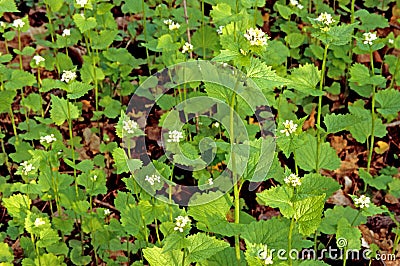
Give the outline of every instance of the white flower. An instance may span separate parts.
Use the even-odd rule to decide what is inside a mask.
[[[288,136],[294,133],[297,129],[298,125],[296,124],[291,120],[285,120],[287,121],[283,122],[284,129],[279,131],[282,133],[287,135],[285,136]]]
[[[138,127],[138,123],[133,120],[129,120],[127,121],[123,121],[123,130],[129,134],[133,134],[135,129],[139,128]]]
[[[193,49],[193,45],[187,42],[186,41],[182,48],[182,53],[191,52]]]
[[[175,225],[174,229],[176,232],[177,230],[182,233],[184,229],[185,226],[191,221],[189,217],[187,216],[177,216],[179,217],[175,218],[176,222],[176,227]]]
[[[317,21],[323,24],[328,27],[335,22],[335,21],[332,16],[331,14],[324,12],[325,13],[321,13],[318,18],[316,18]]]
[[[15,21],[14,19],[13,26],[13,27],[17,28],[21,28],[24,27],[25,23],[22,19],[16,19]]]
[[[392,39],[388,39],[388,43],[390,44],[394,44],[394,40]]]
[[[26,175],[27,175],[35,169],[35,168],[32,164],[28,164],[28,163],[29,162],[25,161],[19,165],[23,167],[22,170],[23,174]]]
[[[42,56],[38,55],[36,55],[33,57],[33,61],[34,60],[36,65],[38,66],[40,63],[45,61],[45,60]]]
[[[294,187],[302,185],[301,184],[301,179],[295,174],[290,174],[289,176],[285,177],[284,181],[285,183]]]
[[[297,5],[297,6],[300,10],[304,8],[304,6],[300,4]]]
[[[361,209],[368,208],[371,202],[369,197],[364,196],[366,195],[362,195],[358,198],[355,198],[354,201],[354,203],[356,207]]]
[[[290,0],[290,1],[289,5],[294,6],[300,9],[303,9],[304,6],[300,4],[297,0]]]
[[[156,182],[160,183],[161,179],[161,177],[157,175],[154,174],[150,176],[146,175],[145,180],[146,181],[150,183],[151,186],[152,184],[152,187],[155,183]]]
[[[217,34],[221,35],[223,32],[223,30],[225,26],[219,26],[217,30],[216,29],[217,33]]]
[[[212,178],[209,178],[208,181],[208,185],[212,186],[214,183]]]
[[[215,122],[213,125],[215,126],[213,127],[219,128],[220,124],[219,122]]]
[[[109,209],[105,209],[104,211],[104,215],[107,216],[108,216],[112,213],[111,212]]]
[[[363,33],[363,43],[365,44],[372,45],[374,41],[378,39],[376,34],[375,32],[371,33],[372,32],[366,32],[368,33]]]
[[[168,25],[169,30],[178,30],[180,28],[180,24],[171,20],[172,19],[167,19],[169,20],[164,20],[164,24]]]
[[[49,144],[56,141],[57,140],[54,136],[54,134],[49,134],[51,135],[41,136],[40,139],[40,143],[42,143],[47,142],[45,143]]]
[[[0,26],[1,28],[5,28],[6,26],[6,24],[2,21],[0,21]]]
[[[76,0],[77,5],[79,5],[83,8],[88,2],[88,0]]]
[[[167,142],[176,142],[174,143],[180,142],[180,139],[183,139],[183,133],[179,131],[175,130],[171,131],[169,131],[168,134],[168,138]]]
[[[266,36],[264,32],[261,30],[257,28],[249,28],[244,35],[245,38],[249,41],[252,46],[265,46],[267,45],[267,41],[269,38],[269,36]]]
[[[36,218],[34,224],[35,227],[38,227],[42,225],[44,225],[47,223],[41,218]]]
[[[70,29],[64,29],[62,35],[62,37],[70,36],[71,32],[70,33]]]
[[[97,180],[98,176],[96,175],[95,175],[89,179],[93,180],[91,181],[94,182]]]
[[[67,70],[64,70],[62,74],[61,82],[62,81],[68,83],[73,80],[76,79],[77,76],[75,72]]]

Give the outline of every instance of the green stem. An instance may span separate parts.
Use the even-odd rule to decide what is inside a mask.
[[[393,88],[396,77],[397,72],[398,73],[400,65],[400,57],[397,57],[396,65],[395,66],[395,70],[393,74],[389,88],[389,89]]]
[[[158,226],[158,222],[157,219],[154,219],[155,224],[155,228],[157,239],[158,244],[161,246],[161,242],[159,232]]]
[[[203,54],[203,59],[206,59],[206,52],[205,35],[205,20],[204,22],[205,13],[204,4],[204,0],[202,0],[202,29],[202,38]]]
[[[294,217],[292,217],[289,229],[288,242],[288,249],[289,255],[292,249],[292,239],[293,231],[295,223],[295,221]],[[289,256],[289,265],[292,266],[293,264],[291,256]]]
[[[319,158],[321,142],[321,133],[319,128],[321,128],[321,123],[322,103],[322,95],[320,95],[318,99],[317,121],[317,144],[316,165],[316,171],[318,174],[319,170]],[[321,93],[323,90],[325,75],[327,56],[327,54],[329,46],[328,44],[325,45],[323,61],[322,65],[320,83],[320,87],[319,89]]]
[[[21,55],[22,51],[21,35],[21,32],[18,28],[17,32],[18,38],[18,49],[20,53],[19,56],[19,64],[20,70],[23,70],[22,53]]]
[[[9,109],[10,109],[9,112],[10,119],[11,121],[14,134],[14,135],[16,138],[16,143],[19,143],[19,139],[17,131],[17,127],[16,126],[14,117],[13,112],[12,106],[10,106]]]
[[[142,0],[143,19],[142,21],[143,27],[143,31],[145,43],[147,44],[147,23],[146,24],[147,18],[145,10],[145,0]],[[149,55],[149,51],[147,45],[146,46],[145,48],[146,52],[146,58],[148,67],[149,75],[151,75],[151,67],[150,69],[151,63]]]
[[[76,176],[75,157],[74,141],[73,137],[72,126],[72,122],[70,108],[70,103],[71,102],[67,101],[68,123],[69,128],[70,146],[72,154],[73,169],[75,184],[76,195],[78,198],[78,185],[76,181],[77,176]]]
[[[43,101],[41,91],[41,87],[42,83],[40,75],[40,69],[39,66],[37,70],[37,74],[38,90],[40,98],[41,115],[43,119],[44,117]]]
[[[172,186],[170,183],[169,188],[168,194],[169,198],[169,207],[170,221],[173,222],[172,207]],[[172,164],[172,169],[170,179],[170,181],[172,184],[174,167],[176,165]]]
[[[373,151],[374,145],[374,141],[375,133],[374,135],[375,127],[375,97],[376,91],[375,93],[376,87],[374,84],[372,91],[371,114],[372,121],[371,122],[371,134],[369,152],[367,166],[367,171],[369,174],[370,170],[371,162]],[[370,54],[371,68],[372,76],[374,76],[374,70],[373,53],[371,49]],[[366,186],[367,188],[367,183]]]

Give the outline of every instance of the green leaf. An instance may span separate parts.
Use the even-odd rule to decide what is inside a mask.
[[[354,103],[348,107],[351,114],[353,114],[359,117],[363,118],[363,121],[354,125],[349,127],[349,130],[353,137],[360,143],[365,143],[367,139],[371,134],[372,128],[371,129],[372,117],[370,111],[364,108],[364,104],[365,104],[363,100],[359,100]],[[386,126],[382,124],[382,120],[377,118],[376,117],[375,124],[375,137],[382,137],[386,135]]]
[[[215,6],[213,6],[211,12],[210,10],[210,15],[213,19],[213,21],[217,24],[224,25],[228,23],[231,18],[232,15],[231,6],[230,6],[226,3],[219,3]]]
[[[337,217],[344,217],[349,223],[353,223],[353,226],[357,226],[361,224],[363,224],[367,222],[367,218],[363,215],[359,215],[359,211],[350,207],[345,207],[337,205],[332,209],[327,209],[324,214],[324,218],[321,223],[319,229],[322,233],[327,234],[335,234],[337,229],[338,221]]]
[[[52,120],[55,124],[59,126],[63,124],[66,120],[73,119],[77,119],[79,116],[79,112],[77,107],[73,104],[68,102],[68,100],[60,98],[52,94],[51,96],[52,106],[50,112],[50,116]],[[68,113],[68,111],[68,104],[70,109]]]
[[[56,0],[44,0],[44,3],[48,5],[50,8],[52,12],[58,12],[62,7],[64,3],[64,1]]]
[[[288,245],[288,240],[287,235],[289,234],[290,220],[277,217],[273,217],[272,219],[266,220],[255,221],[243,227],[242,231],[241,236],[246,242],[246,244],[252,243],[253,244],[267,244],[269,249],[274,248],[275,250],[282,249],[287,249]],[[295,230],[293,232],[292,243],[292,247],[296,249],[300,249],[311,246],[312,242],[303,239],[303,237]]]
[[[215,29],[209,26],[205,26],[203,29],[203,27],[196,31],[193,35],[191,40],[192,44],[194,47],[194,51],[197,55],[202,56],[206,56],[210,57],[212,56],[214,51],[216,51],[220,50],[219,38],[217,33]]]
[[[81,33],[83,33],[91,29],[94,29],[97,25],[96,19],[93,17],[85,18],[83,14],[76,14],[72,16],[75,23],[79,29]]]
[[[289,87],[292,87],[301,92],[315,96],[319,96],[325,94],[316,88],[316,87],[320,80],[320,72],[317,67],[311,64],[306,64],[297,68],[293,69],[289,78],[291,81]]]
[[[153,247],[151,248],[147,248],[143,249],[143,252],[144,256],[151,266],[168,265],[181,265],[183,254],[180,250],[176,250],[167,252],[163,252],[163,249],[157,247]],[[186,260],[184,265],[181,266],[191,265],[189,264],[191,263]]]
[[[0,0],[0,12],[1,14],[5,12],[19,12],[17,8],[14,0]]]
[[[324,125],[325,123],[327,129],[326,133],[336,133],[341,131],[346,130],[351,126],[353,126],[363,121],[363,118],[357,117],[356,115],[350,114],[337,114],[339,115],[333,114],[329,114],[324,116]]]
[[[7,244],[8,243],[0,243],[0,262],[13,262],[14,258],[14,256],[11,249]]]
[[[393,181],[388,184],[389,189],[389,193],[397,198],[400,198],[400,179],[396,179],[398,178],[394,179],[393,180]]]
[[[290,55],[290,52],[288,48],[280,41],[276,40],[273,40],[268,42],[268,47],[262,55],[262,58],[264,62],[268,65],[275,66],[273,67],[279,66],[285,62]]]
[[[41,95],[36,93],[30,93],[27,97],[23,99],[22,104],[35,112],[37,112],[41,110]]]
[[[350,68],[350,73],[351,79],[350,77],[349,81],[358,83],[358,85],[364,85],[369,84],[370,71],[369,70],[367,67],[359,63],[354,63]]]
[[[297,192],[296,194],[297,198],[304,198],[312,196],[319,196],[325,194],[327,199],[329,197],[336,191],[340,188],[340,186],[337,181],[330,177],[323,176],[316,173],[306,174],[301,180],[302,185],[297,188]]]
[[[296,159],[299,167],[307,171],[310,171],[318,169],[323,169],[334,170],[340,167],[341,162],[337,155],[335,150],[327,142],[321,143],[318,158],[318,166],[316,165],[317,147],[317,139],[310,134],[306,134],[305,139],[304,145],[299,148],[295,152]]]
[[[359,171],[359,175],[360,177],[365,183],[366,184],[378,189],[378,190],[382,190],[386,189],[388,184],[393,180],[391,176],[385,175],[381,175],[376,177],[372,177],[372,175],[363,169],[360,169]]]
[[[2,204],[7,210],[8,214],[12,216],[16,221],[21,221],[23,225],[24,224],[25,216],[26,218],[28,212],[29,212],[31,204],[31,201],[28,196],[20,194],[15,194],[8,198],[3,198],[2,200]]]
[[[287,81],[287,80],[277,75],[275,71],[274,70],[273,71],[271,66],[269,66],[260,60],[260,59],[252,57],[250,66],[246,68],[247,77],[252,79],[261,89],[272,89],[272,88],[284,85]]]
[[[388,89],[390,90],[383,90],[379,91],[376,95],[376,100],[379,104],[380,106],[376,110],[384,116],[393,115],[397,115],[400,110],[400,93],[398,90],[392,89]]]
[[[294,207],[295,211],[294,216],[298,224],[299,228],[299,232],[305,236],[307,236],[315,232],[321,222],[322,211],[323,211],[325,200],[325,194],[321,195],[322,196],[309,197],[299,201],[294,202]]]
[[[190,262],[197,262],[205,260],[217,253],[229,247],[229,243],[222,240],[218,240],[214,237],[208,236],[204,233],[198,233],[187,238],[190,242],[187,248],[189,253],[187,256],[187,260]]]
[[[349,249],[360,250],[361,248],[361,233],[359,229],[355,227],[353,227],[349,221],[345,218],[343,217],[338,220],[337,226],[336,239],[341,239],[339,238],[345,239],[347,243],[346,248]]]
[[[0,91],[0,113],[9,113],[11,110],[12,103],[14,102],[14,99],[17,93],[16,91]]]
[[[292,188],[287,186],[280,186],[278,187],[274,187],[267,190],[262,191],[261,193],[257,193],[257,198],[263,205],[272,207],[273,208],[279,208],[279,209],[283,216],[290,219],[295,212],[293,208],[292,197],[293,199],[294,192]]]
[[[286,42],[288,43],[291,48],[296,48],[302,45],[306,39],[306,36],[302,34],[298,33],[289,33],[285,38]]]
[[[360,18],[361,22],[361,25],[357,27],[362,31],[368,32],[377,28],[385,28],[389,26],[388,20],[384,17],[380,15],[373,13],[371,13],[364,9],[363,9],[356,11],[354,14],[355,16]]]
[[[205,262],[199,262],[198,265],[201,266],[211,266],[232,265],[237,265],[237,262],[234,248],[227,248],[215,254],[211,257]],[[242,255],[241,253],[241,260],[239,265],[242,266],[246,266],[246,264],[243,253]]]
[[[73,83],[68,84],[66,90],[68,94],[67,93],[67,98],[70,99],[77,99],[85,95],[90,90],[94,87],[88,84],[76,81],[71,82]]]
[[[117,174],[126,173],[139,169],[142,165],[142,161],[138,159],[129,159],[128,161],[128,158],[125,152],[122,148],[115,148],[112,153],[112,155],[114,159],[114,164],[117,169]]]
[[[195,220],[209,226],[212,221],[209,220],[209,217],[213,217],[215,219],[221,219],[225,220],[226,216],[230,209],[232,205],[232,201],[228,195],[224,195],[220,192],[210,192],[206,194],[194,194],[190,201],[190,206],[188,209],[188,215],[192,216]]]
[[[34,75],[28,72],[21,70],[14,70],[12,73],[11,79],[5,83],[5,88],[8,89],[12,89],[17,90],[15,89],[20,89],[26,86],[32,86],[36,81],[36,79]]]
[[[103,113],[109,118],[115,118],[120,114],[121,110],[121,102],[113,99],[109,96],[106,96],[102,98],[99,103],[100,106],[104,107]]]

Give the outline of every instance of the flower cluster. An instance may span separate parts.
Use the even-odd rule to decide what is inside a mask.
[[[289,176],[285,177],[284,181],[285,183],[294,187],[302,185],[301,184],[301,179],[295,174],[290,174]]]
[[[304,7],[304,6],[300,4],[297,0],[290,0],[290,3],[288,3],[292,6],[295,6],[300,9],[303,9]]]
[[[129,120],[127,121],[123,121],[123,129],[126,133],[131,134],[133,134],[135,129],[139,128],[138,127],[138,123],[133,120]]]
[[[33,171],[34,171],[35,167],[31,164],[27,164],[29,163],[26,161],[25,161],[19,165],[22,166],[22,172],[24,175],[28,175],[29,174]]]
[[[270,38],[264,34],[266,33],[259,29],[249,28],[244,35],[245,38],[249,41],[252,46],[266,46],[267,44],[267,40]]]
[[[368,208],[371,202],[369,197],[365,196],[366,195],[362,195],[358,198],[354,198],[354,203],[356,207],[361,209]]]
[[[104,216],[109,216],[111,213],[112,212],[108,209],[105,209],[104,212]]]
[[[146,181],[150,183],[150,185],[154,185],[156,181],[157,182],[160,183],[160,181],[161,177],[157,175],[154,174],[150,176],[146,175],[145,180]]]
[[[88,2],[88,0],[76,0],[77,5],[79,5],[83,8]]]
[[[367,33],[363,33],[363,43],[366,44],[371,45],[374,43],[372,42],[378,39],[378,38],[376,34],[377,33],[365,32]]]
[[[167,19],[169,20],[164,20],[164,24],[168,25],[169,30],[178,30],[180,28],[180,24],[171,20],[172,19]]]
[[[41,136],[40,139],[40,143],[45,143],[49,144],[56,141],[57,140],[54,136],[54,134],[49,134],[51,135]]]
[[[209,178],[208,181],[208,185],[212,186],[214,184],[213,179],[214,178]]]
[[[321,23],[322,25],[321,30],[327,32],[330,28],[332,25],[332,24],[336,22],[333,18],[331,14],[324,12],[325,13],[321,13],[315,20]]]
[[[34,226],[37,227],[47,224],[46,223],[42,218],[36,218],[34,222]]]
[[[179,217],[175,218],[176,222],[176,226],[174,228],[175,231],[178,231],[182,233],[184,229],[185,226],[191,221],[189,217],[187,216],[177,216]]]
[[[40,63],[45,61],[45,60],[42,56],[38,55],[35,55],[33,58],[33,59],[35,62],[35,63],[37,67]]]
[[[64,29],[62,35],[62,37],[70,36],[71,32],[70,33],[70,29]]]
[[[191,52],[193,49],[193,45],[187,42],[186,41],[182,48],[182,53],[184,53]]]
[[[286,134],[286,136],[289,136],[294,133],[297,129],[298,125],[293,122],[293,120],[285,120],[287,121],[283,122],[284,129],[283,129],[279,131],[283,134]]]
[[[64,82],[68,83],[76,79],[77,76],[75,72],[67,70],[64,70],[62,74],[61,81]]]
[[[168,134],[168,138],[167,142],[173,142],[177,143],[180,142],[181,139],[183,139],[183,133],[179,131],[175,130],[171,131],[169,131]]]
[[[23,26],[24,28],[25,22],[21,19],[16,19],[15,21],[14,19],[13,26],[14,27],[18,29],[22,28]]]

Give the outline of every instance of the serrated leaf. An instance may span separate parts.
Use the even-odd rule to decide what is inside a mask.
[[[361,24],[358,28],[366,32],[368,32],[377,28],[385,28],[389,26],[389,24],[386,18],[380,15],[373,13],[371,13],[364,9],[363,9],[356,11],[354,14],[355,16],[360,18],[361,22]]]
[[[11,249],[8,245],[7,243],[0,243],[0,262],[13,262],[14,258],[14,256]]]
[[[114,159],[114,164],[117,169],[117,174],[126,173],[139,169],[142,165],[142,161],[138,159],[128,159],[128,158],[125,152],[122,148],[116,148],[112,151],[112,155]]]
[[[208,236],[204,233],[198,233],[187,238],[190,242],[187,248],[189,253],[187,256],[187,260],[190,262],[197,262],[205,260],[217,253],[229,247],[229,243],[222,240],[219,240],[214,237]]]
[[[64,1],[58,0],[44,0],[44,3],[48,5],[50,8],[52,12],[58,12],[62,7],[64,3]]]
[[[224,195],[220,192],[210,192],[203,194],[195,194],[190,200],[190,206],[188,209],[188,215],[192,216],[196,220],[205,224],[208,225],[210,224],[209,217],[212,216],[216,219],[220,219],[225,220],[226,216],[230,209],[232,205],[232,201],[228,195]]]
[[[376,94],[375,98],[378,103],[379,103],[379,107],[377,109],[378,112],[385,116],[392,115],[397,115],[400,110],[400,92],[396,90],[392,89],[387,89],[389,90],[382,90],[377,93]]]
[[[324,125],[325,123],[327,129],[326,132],[329,133],[335,133],[348,129],[348,127],[353,126],[363,121],[363,118],[361,118],[351,114],[329,114],[324,116]]]
[[[20,194],[15,194],[8,198],[4,198],[2,199],[3,203],[2,204],[7,210],[8,214],[9,214],[14,218],[21,221],[23,225],[26,216],[30,209],[31,203],[31,201],[28,196]]]
[[[5,90],[7,91],[0,91],[0,113],[9,113],[11,110],[11,106],[17,93],[16,91],[9,91]]]
[[[69,99],[77,99],[85,95],[90,90],[94,87],[88,84],[76,81],[71,82],[73,83],[68,84],[68,85],[66,88],[67,94],[68,92],[67,97]]]
[[[147,248],[143,249],[143,252],[144,256],[151,266],[168,265],[180,265],[185,266],[190,264],[188,261],[187,262],[186,260],[184,265],[180,264],[182,263],[183,254],[180,250],[176,250],[168,252],[163,252],[163,249],[157,247],[153,247],[151,248]]]
[[[51,100],[52,104],[50,112],[50,116],[52,120],[55,124],[59,126],[69,119],[77,119],[79,116],[79,112],[77,107],[73,104],[68,102],[68,100],[60,98],[52,94],[51,96]],[[68,110],[68,105],[69,107],[69,113]]]
[[[294,217],[298,224],[299,228],[299,232],[305,236],[307,236],[315,232],[321,222],[321,218],[325,200],[325,194],[321,195],[322,196],[309,197],[299,201],[294,202],[294,211],[295,209]]]
[[[359,63],[354,63],[350,68],[350,77],[349,81],[352,82],[358,83],[360,86],[369,84],[370,71],[369,70],[367,67]]]
[[[307,171],[310,171],[318,169],[323,169],[334,170],[340,167],[340,160],[336,154],[336,151],[327,142],[321,143],[318,158],[318,166],[316,165],[317,153],[317,139],[309,134],[305,135],[305,144],[295,151],[296,159],[299,167]]]
[[[274,70],[273,71],[271,66],[269,66],[261,61],[260,59],[251,57],[250,62],[250,66],[246,68],[247,77],[252,79],[261,89],[268,88],[266,89],[271,89],[278,86],[284,85],[287,81],[287,80],[277,75],[275,71]]]
[[[5,83],[5,88],[10,90],[14,89],[14,90],[23,88],[25,86],[32,86],[36,81],[36,79],[34,75],[28,72],[21,70],[14,70],[11,75],[11,79]]]
[[[299,91],[313,96],[319,96],[325,94],[316,88],[316,87],[320,80],[320,76],[321,74],[317,67],[311,64],[306,64],[297,68],[293,69],[289,78],[291,81],[289,86],[294,88]]]
[[[0,0],[0,13],[9,12],[18,12],[18,10],[17,8],[14,0]]]
[[[400,179],[396,178],[397,179],[393,179],[393,181],[388,184],[389,189],[389,193],[397,198],[400,198]]]
[[[102,98],[99,103],[100,106],[104,107],[103,113],[109,118],[115,118],[120,114],[121,110],[121,102],[113,99],[109,96],[106,96]]]
[[[296,48],[302,45],[306,38],[306,36],[302,34],[298,33],[289,33],[285,38],[286,42],[288,43],[291,48]]]
[[[269,206],[273,208],[278,208],[284,217],[289,218],[294,214],[295,210],[293,209],[293,205],[292,200],[294,193],[293,189],[291,187],[283,186],[275,187],[270,189],[262,191],[261,193],[257,193],[257,197],[260,202],[264,205]]]
[[[81,33],[85,33],[87,31],[96,27],[97,25],[96,19],[93,17],[86,18],[82,15],[84,14],[76,14],[72,16],[75,23],[79,29]]]
[[[205,26],[203,29],[203,27],[196,31],[193,35],[191,39],[192,43],[193,44],[195,53],[200,56],[212,56],[213,52],[216,51],[220,50],[219,38],[217,33],[215,29],[209,26]]]
[[[336,191],[341,187],[336,180],[330,177],[323,176],[316,173],[311,174],[306,174],[301,180],[302,185],[297,188],[297,198],[304,198],[312,196],[319,196],[325,194],[327,199],[329,197]]]
[[[241,260],[239,265],[237,263],[235,252],[235,248],[227,248],[215,254],[211,257],[205,262],[199,262],[198,265],[201,266],[212,266],[231,265],[245,266],[247,265],[245,261],[244,256],[245,255],[241,254]]]

